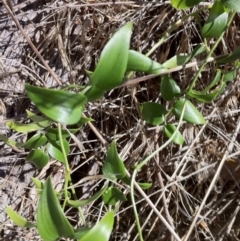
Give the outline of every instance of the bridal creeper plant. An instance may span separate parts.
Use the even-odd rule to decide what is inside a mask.
[[[29,222],[8,206],[7,213],[16,224],[23,227],[36,227],[43,241],[54,241],[62,237],[75,239],[83,241],[90,241],[94,240],[103,241],[108,241],[114,225],[114,215],[120,202],[126,200],[125,195],[114,186],[114,182],[121,181],[131,187],[131,194],[139,235],[141,241],[143,239],[134,199],[134,186],[136,173],[160,150],[172,141],[180,146],[184,143],[184,139],[179,130],[181,119],[192,124],[205,124],[205,119],[192,102],[208,103],[216,99],[225,89],[227,82],[234,79],[239,65],[238,59],[240,54],[240,47],[227,55],[211,58],[222,37],[233,19],[236,11],[240,11],[240,0],[216,0],[213,4],[198,10],[171,26],[159,41],[146,56],[134,50],[129,49],[132,30],[132,22],[128,23],[117,31],[103,49],[99,62],[94,72],[88,72],[90,81],[88,85],[82,90],[80,86],[68,86],[60,90],[55,90],[26,85],[26,91],[28,96],[42,114],[41,116],[27,110],[27,115],[30,121],[26,124],[13,121],[8,122],[7,126],[20,133],[36,133],[24,143],[19,143],[2,135],[0,136],[1,140],[14,148],[24,148],[30,151],[25,160],[33,163],[38,168],[42,168],[48,163],[50,156],[56,160],[63,163],[65,167],[65,180],[63,191],[59,193],[55,191],[49,177],[44,184],[38,179],[32,178],[40,197],[38,205],[35,223]],[[87,102],[95,101],[102,98],[106,92],[118,87],[131,76],[132,71],[136,71],[151,74],[161,75],[160,86],[161,97],[170,103],[168,110],[164,105],[152,102],[142,103],[140,107],[143,120],[152,125],[163,125],[165,136],[170,139],[155,152],[137,165],[131,178],[117,152],[115,141],[110,145],[102,170],[105,182],[101,190],[94,194],[91,198],[84,200],[78,200],[71,179],[71,172],[68,162],[68,156],[70,149],[68,138],[71,137],[76,139],[74,135],[82,125],[92,120],[83,116],[83,112]],[[209,8],[209,15],[205,23],[200,30],[204,43],[198,46],[189,54],[184,53],[175,56],[161,64],[148,57],[154,50],[162,44],[173,31],[191,17],[198,19],[198,14]],[[169,74],[173,68],[185,65],[200,54],[205,54],[206,58],[201,64],[197,72],[186,89],[182,90]],[[88,227],[81,211],[81,207],[101,197],[105,205],[106,214],[94,227]],[[195,89],[196,82],[204,67],[210,61],[214,61],[219,68],[214,78],[208,86],[201,90]],[[66,206],[77,208],[86,227],[79,229],[74,229],[64,213]],[[202,0],[172,0],[171,5],[180,10],[189,8],[199,4]],[[221,64],[233,63],[231,71],[225,72],[221,69]],[[177,127],[168,121],[172,115],[180,120]],[[144,183],[138,184],[142,189],[147,188],[152,184]],[[214,38],[214,45],[209,47],[207,39]],[[60,205],[59,199],[63,200]],[[72,124],[76,127],[71,128]]]

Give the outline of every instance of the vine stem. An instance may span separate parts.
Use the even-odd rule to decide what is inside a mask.
[[[66,153],[64,146],[62,135],[62,132],[61,125],[62,124],[58,123],[58,132],[60,141],[61,149],[63,154],[65,167],[66,175],[65,174],[64,191],[64,196],[63,211],[65,207],[69,198],[67,192],[69,184],[72,192],[74,199],[77,200],[77,196],[74,188],[72,184],[71,173],[71,169],[70,169]],[[78,207],[78,210],[82,220],[85,226],[86,226],[86,221],[82,211],[80,207]]]
[[[183,108],[179,122],[177,127],[173,134],[169,140],[165,142],[165,143],[146,158],[139,164],[136,167],[133,172],[131,180],[130,190],[131,196],[131,200],[133,205],[133,209],[136,221],[136,223],[139,235],[140,241],[144,241],[143,239],[142,232],[136,206],[134,195],[134,185],[152,208],[153,210],[158,216],[168,229],[175,238],[178,241],[182,241],[170,225],[159,212],[154,205],[141,188],[135,180],[136,175],[139,170],[145,165],[146,165],[148,161],[154,157],[154,156],[168,145],[169,145],[177,133],[181,125],[186,107],[186,103],[185,101]]]
[[[198,78],[208,61],[206,61],[210,58],[214,51],[217,47],[218,45],[225,33],[225,31],[223,31],[221,35],[218,38],[209,52],[207,56],[202,63],[197,72],[188,89],[187,92],[188,93],[192,90],[195,85]],[[227,24],[226,29],[228,28],[233,20],[234,17],[236,13],[237,12],[233,12],[229,19],[229,20]]]

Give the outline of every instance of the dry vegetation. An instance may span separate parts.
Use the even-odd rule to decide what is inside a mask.
[[[202,104],[197,106],[209,122],[203,126],[183,124],[181,130],[185,138],[185,144],[181,147],[171,144],[145,166],[137,176],[137,181],[152,182],[153,187],[145,191],[157,208],[174,228],[181,239],[187,233],[207,192],[211,191],[199,215],[189,240],[240,240],[240,191],[240,175],[238,155],[240,148],[239,141],[240,109],[240,94],[239,77],[233,82],[229,83],[227,88],[221,97],[211,104]],[[88,78],[85,70],[94,70],[101,51],[111,35],[126,22],[133,21],[134,25],[131,48],[146,54],[169,27],[189,12],[176,12],[167,1],[160,0],[153,3],[142,1],[115,0],[115,4],[102,0],[62,0],[58,1],[16,0],[12,9],[21,26],[50,67],[56,74],[63,85],[76,84],[86,85]],[[117,141],[118,150],[130,173],[135,163],[141,160],[166,141],[161,129],[147,125],[140,119],[139,104],[145,101],[153,101],[167,105],[159,94],[159,77],[134,85],[122,87],[106,94],[104,99],[93,103],[89,103],[85,111],[85,115],[94,119],[93,126],[85,125],[77,135],[82,144],[80,150],[71,139],[71,154],[69,158],[75,184],[88,175],[93,176],[92,180],[81,185],[77,189],[79,198],[87,198],[101,185],[94,180],[94,175],[98,174],[106,153],[104,142]],[[3,102],[2,107],[1,133],[22,141],[26,140],[27,135],[17,135],[5,127],[6,120],[13,119],[26,122],[25,109],[34,110],[24,91],[24,84],[26,83],[53,88],[60,87],[29,45],[2,3],[0,3],[0,96]],[[5,213],[6,204],[10,205],[22,215],[33,221],[37,202],[37,196],[30,178],[34,176],[45,180],[51,173],[55,184],[60,190],[63,179],[63,171],[61,165],[53,161],[43,170],[36,170],[31,164],[23,161],[27,153],[20,150],[13,150],[1,142],[0,159],[0,240],[40,240],[35,231],[23,230],[14,226]],[[178,53],[190,53],[194,46],[202,42],[197,25],[193,18],[182,25],[150,56],[161,63]],[[137,206],[145,240],[173,240],[169,232],[141,196],[136,191]],[[111,240],[133,241],[138,240],[130,199],[122,204],[116,216],[114,229]],[[240,44],[240,19],[237,15],[235,20],[227,32],[215,54],[218,55],[230,52]],[[189,83],[197,68],[189,68],[171,74],[183,90]],[[89,224],[95,224],[103,204],[99,201],[85,208],[84,212]],[[216,67],[214,63],[209,63],[205,69],[197,84],[199,89],[208,84],[215,75]],[[230,153],[215,183],[211,188],[213,178],[226,150]],[[80,217],[72,210],[68,210],[68,216],[74,225],[81,226]],[[129,193],[128,187],[121,188],[128,197]],[[202,20],[208,16],[204,11],[201,15]],[[131,78],[142,77],[139,73]],[[102,138],[96,137],[96,130]],[[201,56],[197,61],[202,60],[205,56]],[[171,119],[172,123],[178,120]],[[196,11],[195,8],[188,11]]]

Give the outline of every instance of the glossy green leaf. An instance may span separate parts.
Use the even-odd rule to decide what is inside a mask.
[[[44,151],[40,150],[33,150],[27,155],[26,160],[27,161],[32,163],[36,166],[35,167],[40,169],[44,167],[48,162],[49,161],[49,157]]]
[[[171,4],[174,5],[172,6],[178,9],[184,9],[189,8],[195,6],[202,1],[204,0],[171,0]]]
[[[164,75],[161,80],[160,89],[162,98],[167,101],[171,101],[172,100],[176,97],[178,97],[181,93],[180,87],[177,84],[170,76],[166,75]]]
[[[206,51],[206,49],[205,45],[200,45],[196,47],[195,47],[193,51],[189,54],[184,53],[179,55],[176,55],[171,58],[162,64],[165,68],[175,68],[175,67],[184,65],[190,61],[193,58]]]
[[[221,1],[224,5],[230,9],[234,10],[235,11],[240,12],[240,1],[238,0],[221,0]]]
[[[49,141],[47,145],[47,150],[50,156],[57,160],[62,162],[65,163],[64,155],[63,155],[61,147],[60,141]],[[70,151],[70,147],[68,141],[65,139],[63,139],[63,143],[66,154],[67,155],[68,155]]]
[[[105,215],[99,223],[98,223],[81,239],[78,241],[109,241],[111,233],[113,228],[114,220],[114,213],[112,210]]]
[[[240,59],[240,47],[237,47],[234,51],[227,56],[221,59],[216,60],[216,62],[220,64],[231,63],[235,61]]]
[[[105,204],[111,205],[115,205],[117,202],[122,201],[126,201],[127,199],[125,195],[118,189],[114,187],[110,187],[103,193],[102,198]]]
[[[89,102],[90,102],[100,99],[104,96],[105,92],[106,91],[101,90],[97,87],[96,86],[92,86],[89,90],[87,90],[84,94]],[[89,88],[89,87],[90,86],[86,87]]]
[[[34,122],[27,124],[22,123],[15,121],[10,121],[6,123],[7,126],[13,130],[14,130],[21,133],[27,133],[44,129],[45,128],[50,124],[50,121],[45,119],[45,120],[38,122]]]
[[[37,133],[28,140],[27,141],[27,142],[20,146],[26,149],[36,149],[41,146],[45,144],[47,141],[47,139],[45,135],[43,134]]]
[[[39,204],[37,210],[37,228],[42,239],[48,241],[54,241],[60,237],[69,238],[74,238],[74,232],[72,227],[65,216],[52,186],[50,178],[48,178],[45,183],[40,198]]]
[[[205,124],[205,120],[201,113],[197,110],[195,106],[188,100],[185,101],[185,99],[180,99],[175,103],[173,107],[173,111],[174,115],[175,115],[180,118],[181,114],[182,114],[183,108],[186,102],[186,104],[185,111],[183,116],[183,120],[187,121],[188,123],[197,124]]]
[[[107,185],[105,185],[102,189],[97,192],[91,197],[87,199],[83,200],[68,200],[68,205],[69,205],[76,208],[80,207],[93,202],[98,199],[98,198],[102,196],[102,194],[106,191],[107,187]]]
[[[58,129],[56,128],[49,128],[48,130],[47,128],[46,134],[49,139],[53,141],[57,141],[59,140],[59,136]],[[70,132],[72,133],[76,133],[79,129],[80,128],[76,128],[74,129],[69,129],[68,128],[69,132],[67,131],[68,130],[61,130],[63,140],[64,139],[65,139],[71,136],[70,135],[69,133]]]
[[[24,218],[21,216],[10,207],[8,205],[6,209],[8,215],[15,224],[21,227],[30,228],[35,227],[35,225],[33,223],[29,222]]]
[[[81,119],[81,115],[85,104],[87,100],[85,96],[81,94],[59,90],[54,90],[37,87],[29,85],[26,85],[26,90],[28,95],[31,100],[43,114],[52,120],[61,123],[70,125],[75,124]]]
[[[129,22],[117,31],[113,36],[108,42],[104,48],[101,54],[99,62],[94,72],[90,77],[90,85],[95,86],[101,90],[104,91],[110,90],[121,84],[127,67],[128,58],[128,54],[130,43],[130,39],[132,31],[132,24],[133,23]]]
[[[103,174],[112,179],[113,180],[126,178],[126,170],[124,164],[122,160],[119,156],[116,147],[116,143],[114,142],[112,142],[106,156],[102,169]]]
[[[129,50],[128,60],[127,67],[127,71],[136,71],[153,74],[158,74],[166,70],[161,64],[157,62],[152,60],[148,57],[138,52],[133,50]]]
[[[225,82],[232,81],[236,78],[237,74],[237,70],[236,69],[232,69],[234,70],[231,70],[223,74],[223,81]]]
[[[80,239],[80,240],[92,229],[90,228],[81,228],[83,229],[79,229],[75,230],[75,234],[74,235],[76,239]]]
[[[164,128],[164,132],[167,137],[170,138],[171,138],[174,133],[175,132],[177,128],[172,124],[167,124]],[[184,139],[180,132],[178,131],[177,131],[172,141],[177,144],[179,145],[183,145],[184,141]]]
[[[210,38],[219,37],[225,30],[227,26],[228,18],[228,14],[225,10],[224,6],[222,4],[219,0],[217,0],[213,5],[210,11],[208,18],[201,31],[202,36],[206,38]]]
[[[167,113],[167,111],[163,105],[157,103],[149,102],[144,102],[141,107],[142,117],[147,123],[154,125],[158,125],[163,123],[165,118],[165,116]]]

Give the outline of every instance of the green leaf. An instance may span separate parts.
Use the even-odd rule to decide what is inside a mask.
[[[6,123],[7,126],[13,130],[14,130],[21,133],[27,133],[44,129],[45,128],[50,125],[50,121],[45,119],[45,120],[38,122],[34,122],[27,124],[22,123],[15,121],[10,121]]]
[[[110,238],[111,233],[113,228],[114,220],[114,213],[112,210],[105,215],[99,223],[98,223],[81,239],[78,241],[108,241]]]
[[[47,150],[50,156],[57,160],[62,162],[65,163],[64,155],[63,155],[61,147],[60,141],[49,141],[49,143],[47,145]],[[63,143],[66,154],[67,155],[68,155],[70,151],[70,147],[68,141],[65,139],[63,139]]]
[[[141,107],[142,117],[147,123],[154,125],[158,125],[163,123],[165,118],[165,116],[167,113],[167,111],[163,105],[157,103],[149,102],[144,102]]]
[[[148,57],[138,52],[133,50],[129,50],[128,60],[127,67],[127,71],[136,71],[153,74],[158,74],[166,70],[161,64],[157,62],[152,60]]]
[[[195,6],[202,1],[204,0],[171,0],[171,4],[174,5],[172,6],[178,9],[184,9],[189,8]]]
[[[188,100],[185,101],[185,99],[180,99],[174,104],[173,109],[173,114],[180,118],[181,114],[183,110],[183,108],[186,102],[186,104],[185,111],[183,117],[183,119],[189,123],[196,124],[205,124],[205,120],[201,113],[197,110],[195,106]]]
[[[216,60],[217,63],[222,64],[234,62],[234,61],[239,60],[240,56],[240,47],[237,47],[234,51],[227,56],[221,59]]]
[[[202,94],[206,94],[209,90],[210,92],[210,89],[214,87],[214,86],[218,84],[221,79],[221,70],[218,69],[216,74],[213,80],[209,85],[210,86],[208,86],[201,91],[199,92]]]
[[[181,93],[180,87],[177,84],[170,76],[166,75],[164,75],[161,80],[160,89],[162,98],[167,101],[171,101],[172,100],[176,97],[178,97]]]
[[[28,95],[31,100],[43,114],[52,120],[61,123],[70,125],[75,124],[81,119],[81,115],[85,104],[87,100],[85,96],[77,93],[60,90],[56,90],[46,89],[29,85],[26,85],[26,90]]]
[[[8,215],[15,224],[21,227],[30,228],[35,227],[35,225],[33,223],[29,222],[24,218],[21,216],[10,207],[8,205],[6,209]]]
[[[33,136],[28,140],[26,140],[28,141],[20,146],[24,148],[27,149],[35,149],[43,145],[47,142],[47,139],[45,135],[43,134],[38,133]]]
[[[60,237],[69,238],[74,238],[74,232],[72,227],[65,216],[52,186],[50,178],[48,178],[45,183],[40,198],[39,204],[37,210],[37,228],[42,239],[48,241],[54,241]]]
[[[102,196],[102,198],[105,204],[111,205],[115,205],[117,202],[122,201],[126,201],[127,199],[125,195],[118,189],[114,187],[109,187],[104,193]]]
[[[16,142],[16,141],[9,138],[5,136],[0,134],[0,140],[4,142],[4,143],[8,145],[14,149],[19,149],[17,148],[21,146],[21,143]]]
[[[42,193],[43,187],[44,186],[42,182],[40,182],[42,181],[37,178],[31,177],[33,178],[31,178],[34,183],[35,184],[37,193],[40,194]]]
[[[95,121],[94,120],[94,119],[82,116],[82,117],[78,123],[77,124],[81,126],[89,122]]]
[[[58,129],[56,128],[50,128],[46,131],[47,133],[46,134],[49,139],[53,141],[58,141],[60,139],[59,136]],[[76,133],[79,129],[80,128],[76,128],[74,129],[69,129],[68,128],[69,132],[67,131],[68,130],[61,130],[63,140],[64,139],[65,139],[71,136],[70,135],[69,133],[70,132],[72,133]]]
[[[68,204],[73,207],[77,208],[88,204],[93,202],[98,199],[98,198],[102,196],[102,194],[106,191],[107,187],[107,185],[104,186],[106,187],[104,187],[93,195],[93,196],[87,199],[83,200],[68,200]]]
[[[97,86],[93,86],[88,90],[84,93],[84,94],[89,102],[90,102],[100,99],[104,96],[105,92],[106,91],[100,90]],[[86,87],[89,88],[89,86]]]
[[[49,159],[49,157],[46,153],[41,150],[33,150],[27,155],[26,160],[27,161],[32,163],[36,166],[35,167],[40,169],[44,167],[48,163]]]
[[[44,117],[39,116],[32,112],[28,110],[26,110],[26,111],[28,118],[34,122],[41,122],[46,120],[48,120]]]
[[[234,70],[231,70],[223,74],[223,81],[225,82],[232,81],[236,78],[237,74],[237,70],[236,69],[232,69]]]
[[[108,42],[104,48],[101,54],[99,62],[94,72],[90,77],[90,85],[95,86],[101,90],[104,91],[110,90],[121,84],[123,80],[124,75],[126,71],[128,59],[128,54],[130,42],[130,39],[132,31],[132,24],[133,23],[129,22],[117,31],[113,36]]]
[[[230,9],[234,10],[235,11],[240,12],[240,1],[238,0],[221,0],[221,1],[224,5]]]
[[[112,179],[112,180],[121,179],[121,180],[126,178],[126,170],[124,164],[122,160],[117,153],[116,144],[115,142],[112,142],[106,156],[102,169],[103,174]]]
[[[167,124],[164,128],[164,132],[167,137],[170,138],[171,138],[173,134],[176,130],[177,128],[172,124]],[[183,145],[184,141],[184,139],[180,132],[178,131],[177,131],[173,139],[173,142],[179,145]]]
[[[90,228],[81,228],[83,229],[79,229],[75,230],[75,234],[74,235],[76,239],[80,239],[80,240],[92,229]]]
[[[201,31],[202,36],[206,38],[211,38],[218,37],[226,30],[228,19],[228,14],[225,10],[224,6],[222,4],[219,0],[217,0],[213,5],[210,11],[209,16]]]
[[[163,67],[171,69],[172,68],[174,68],[178,66],[181,66],[187,63],[193,58],[202,53],[206,51],[206,49],[205,45],[199,45],[189,54],[183,53],[179,55],[176,55],[171,58],[162,64],[163,66]]]
[[[209,93],[204,94],[200,92],[195,90],[191,90],[188,94],[188,96],[192,97],[193,98],[194,98],[200,102],[205,103],[209,103],[217,98],[221,92],[222,88],[225,84],[223,81],[220,86],[219,86],[214,90]]]
[[[140,187],[144,190],[149,189],[151,186],[152,188],[152,183],[138,183]]]

